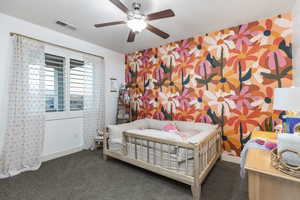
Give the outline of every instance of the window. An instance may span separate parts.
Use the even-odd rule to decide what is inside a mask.
[[[84,97],[85,83],[90,80],[85,80],[86,73],[90,73],[88,76],[92,75],[92,70],[88,72],[89,68],[85,67],[85,62],[79,59],[75,59],[71,58],[68,54],[64,55],[63,53],[60,55],[48,54],[48,52],[45,56],[45,76],[46,98],[46,112],[51,112],[55,113],[69,111],[82,111],[84,107]]]
[[[84,82],[85,82],[84,78],[84,74],[85,74],[83,66],[84,66],[84,62],[82,61],[77,60],[73,59],[70,59],[70,111],[74,111],[83,110],[84,104],[83,98],[84,86]]]
[[[45,76],[46,98],[46,112],[61,112],[65,110],[65,78],[65,58],[63,57],[58,56],[49,54],[45,54],[45,61],[46,67],[45,72]]]

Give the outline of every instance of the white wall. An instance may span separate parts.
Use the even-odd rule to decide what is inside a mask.
[[[106,124],[114,123],[115,118],[117,93],[110,93],[110,78],[112,77],[117,78],[119,83],[124,82],[124,55],[101,47],[63,34],[13,17],[8,16],[0,13],[0,47],[1,45],[0,52],[0,150],[2,149],[3,143],[3,138],[6,126],[7,108],[6,110],[7,101],[8,71],[11,60],[11,38],[9,35],[10,32],[14,32],[30,36],[38,39],[57,44],[67,47],[103,56],[105,61],[106,79]],[[65,151],[71,151],[80,148],[82,144],[82,118],[73,118],[70,119],[47,121],[46,126],[46,132],[43,156],[50,158],[54,154],[58,154]]]

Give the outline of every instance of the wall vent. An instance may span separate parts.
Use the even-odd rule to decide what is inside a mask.
[[[65,22],[61,21],[57,20],[59,21],[56,21],[56,24],[69,29],[75,31],[76,29],[76,27]]]

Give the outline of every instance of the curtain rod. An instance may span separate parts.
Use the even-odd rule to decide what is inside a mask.
[[[20,34],[12,32],[10,32],[10,36],[15,36],[13,35],[21,36],[25,38],[26,38],[40,42],[46,44],[57,47],[72,51],[85,54],[97,57],[104,59],[104,58],[105,57],[94,54],[78,50],[71,48],[70,48],[60,45],[45,41],[41,40],[35,38]]]

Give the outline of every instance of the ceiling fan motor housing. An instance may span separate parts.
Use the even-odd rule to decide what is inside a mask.
[[[134,10],[129,12],[128,13],[128,17],[127,15],[128,20],[134,20],[132,19],[140,20],[144,20],[146,19],[144,14],[143,14],[140,12],[141,4],[136,2],[135,1],[132,5],[132,6]]]
[[[135,10],[140,10],[141,6],[141,4],[136,2],[135,1],[132,5],[132,6],[134,9]]]

